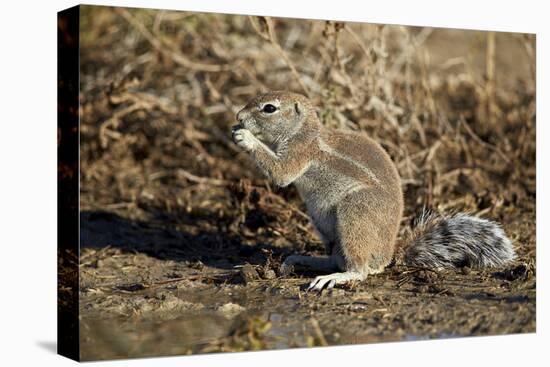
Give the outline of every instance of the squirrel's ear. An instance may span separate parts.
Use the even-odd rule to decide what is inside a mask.
[[[296,114],[300,116],[303,113],[301,104],[299,102],[295,102],[294,105],[294,107]]]

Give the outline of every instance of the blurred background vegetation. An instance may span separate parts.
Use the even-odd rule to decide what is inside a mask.
[[[216,14],[84,6],[81,19],[81,136],[82,202],[84,207],[113,206],[185,214],[205,212],[220,217],[234,216],[236,207],[224,182],[251,179],[254,186],[269,187],[250,162],[230,141],[230,126],[235,123],[235,114],[249,99],[260,91],[285,89],[303,93],[313,100],[323,123],[330,127],[365,131],[383,145],[399,168],[406,196],[408,219],[423,206],[445,209],[470,210],[503,220],[506,212],[524,208],[534,220],[535,175],[535,35],[288,19]],[[275,194],[300,205],[292,189],[281,192],[275,189]]]
[[[493,334],[534,330],[536,154],[535,139],[535,35],[215,14],[82,6],[80,27],[81,205],[80,299],[83,355],[87,358],[258,349],[256,337],[243,347],[240,328],[231,335],[221,329],[218,314],[206,328],[207,316],[182,318],[184,328],[170,320],[161,327],[137,321],[160,314],[167,320],[181,316],[197,288],[212,291],[213,296],[196,296],[208,312],[215,312],[221,300],[243,294],[237,301],[248,309],[276,309],[302,328],[314,304],[322,329],[342,336],[328,341],[341,343],[394,339],[405,333],[424,336]],[[400,271],[369,278],[364,290],[388,291],[386,301],[370,300],[363,320],[335,305],[305,299],[296,307],[301,279],[275,279],[281,258],[293,252],[315,254],[323,251],[294,188],[273,188],[242,151],[231,142],[231,126],[236,123],[235,114],[257,92],[284,89],[306,94],[318,108],[318,114],[326,127],[364,131],[383,145],[401,173],[406,205],[401,235],[408,231],[416,215],[425,207],[440,211],[463,210],[500,221],[516,246],[523,272],[508,271],[529,280],[511,286],[521,304],[501,300],[497,312],[486,294],[510,294],[498,276],[454,274],[442,289],[451,289],[448,296],[435,298],[429,293],[401,290],[404,275]],[[252,272],[266,286],[293,290],[284,301],[247,279]],[[113,315],[124,315],[130,326],[113,328],[113,321],[97,322]],[[427,309],[439,317],[437,322],[424,322],[418,316]],[[463,284],[481,286],[479,304],[469,300],[473,290]],[[381,318],[372,312],[389,306],[392,316]],[[251,335],[252,323],[244,324],[243,335]],[[339,299],[352,300],[355,293],[346,291]],[[217,334],[229,336],[227,340],[212,337]],[[149,289],[152,293],[146,297],[140,291]],[[213,344],[204,344],[203,333]]]

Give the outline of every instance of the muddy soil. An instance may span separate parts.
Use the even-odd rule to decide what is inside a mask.
[[[298,271],[287,277],[280,277],[278,270],[282,256],[291,252],[292,248],[261,243],[241,243],[229,241],[215,229],[194,234],[180,230],[127,219],[113,212],[83,212],[81,218],[81,344],[82,359],[101,359],[315,346],[530,332],[535,332],[536,282],[533,263],[518,262],[504,269],[482,271],[468,268],[450,271],[437,271],[393,266],[382,274],[370,276],[367,281],[320,292],[308,292],[306,288],[313,275]],[[535,229],[533,225],[525,223],[516,227],[514,233],[529,233]],[[312,243],[307,253],[322,254],[322,244]]]
[[[82,14],[81,58],[80,295],[80,320],[81,358],[86,360],[316,346],[535,332],[536,318],[534,37],[527,35],[497,34],[494,55],[487,51],[492,37],[482,32],[299,21],[202,14],[84,7]],[[278,272],[281,261],[290,254],[323,254],[323,250],[294,188],[276,189],[258,173],[253,163],[229,140],[237,109],[264,88],[300,90],[306,86],[324,124],[329,127],[364,131],[381,143],[392,157],[402,177],[406,208],[399,240],[405,238],[416,216],[425,207],[438,211],[465,211],[500,222],[517,249],[518,260],[503,269],[464,269],[438,271],[393,265],[380,275],[320,293],[305,291],[313,275],[302,268],[284,277]],[[272,29],[301,78],[301,84],[266,32]]]

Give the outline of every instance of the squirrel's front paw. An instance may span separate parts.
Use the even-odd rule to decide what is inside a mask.
[[[251,151],[255,148],[257,144],[257,140],[255,136],[247,129],[242,128],[237,130],[233,131],[233,139],[236,144],[242,148],[247,151]]]

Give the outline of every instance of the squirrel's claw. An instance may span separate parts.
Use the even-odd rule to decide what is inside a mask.
[[[330,274],[330,275],[322,276],[318,276],[312,281],[307,289],[309,291],[313,290],[318,291],[322,291],[325,287],[326,285],[326,289],[330,289],[333,288],[336,283],[336,280],[331,278],[332,277],[330,276],[335,274]]]
[[[354,280],[363,280],[366,276],[358,272],[348,271],[349,272],[335,273],[321,276],[317,276],[310,284],[307,290],[313,290],[320,291],[326,287],[326,289],[331,289],[337,284],[342,284]]]

